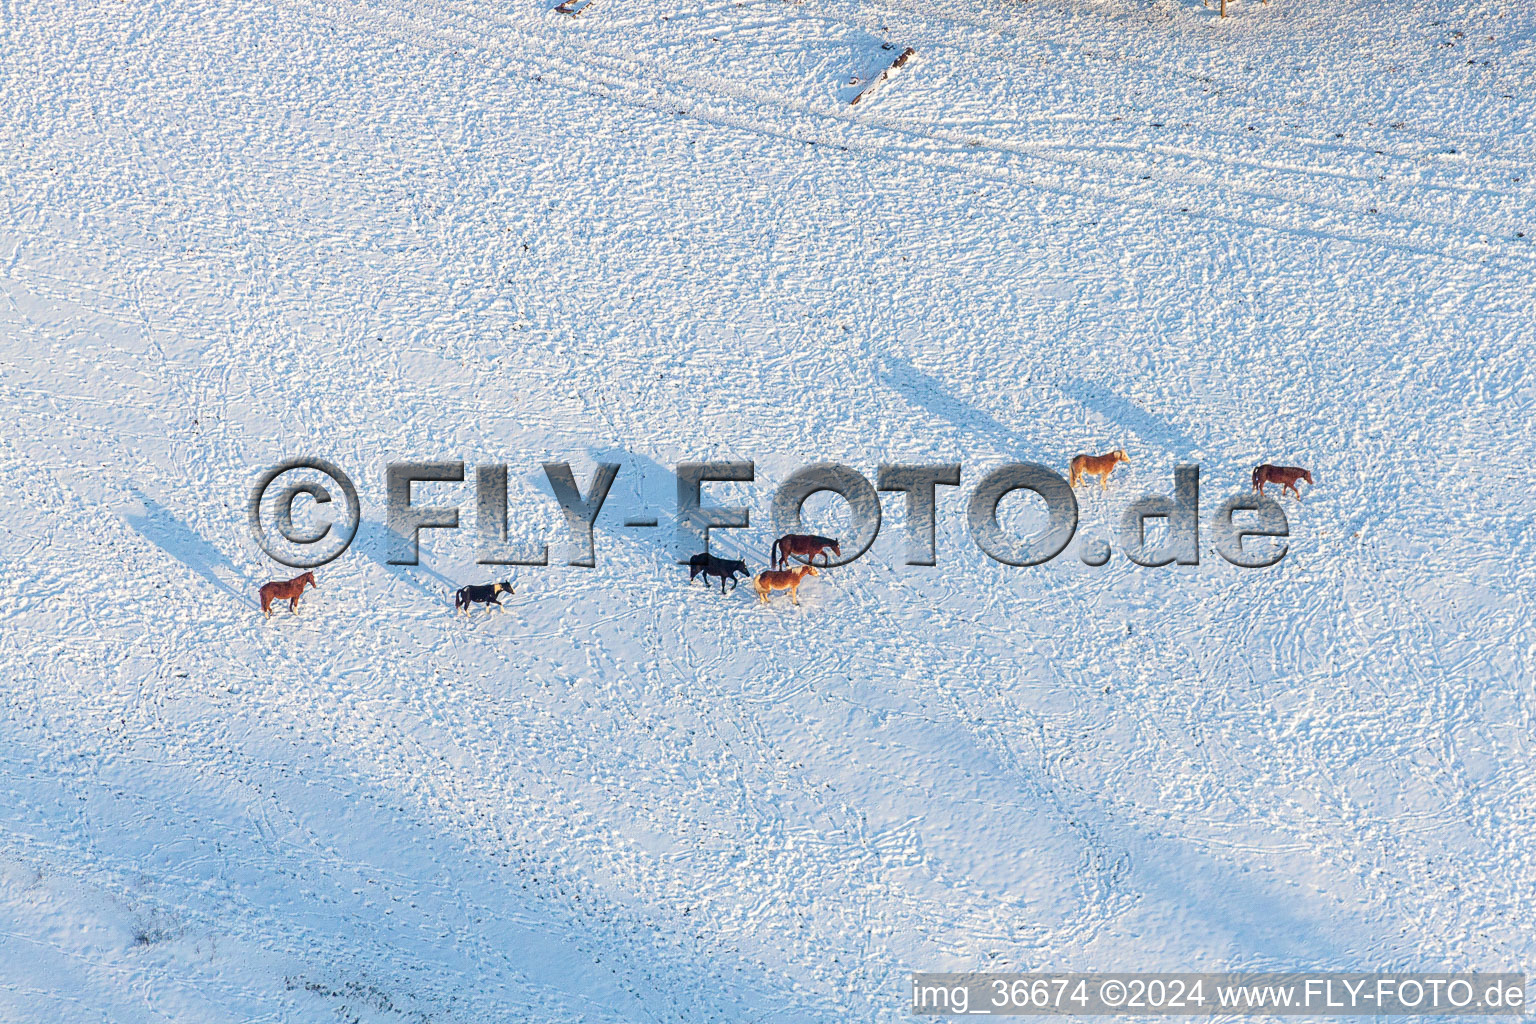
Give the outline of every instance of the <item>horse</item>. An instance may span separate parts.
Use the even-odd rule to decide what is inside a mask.
[[[1076,487],[1084,477],[1093,476],[1100,477],[1101,489],[1107,491],[1107,483],[1109,475],[1120,462],[1129,463],[1128,456],[1122,448],[1100,456],[1078,455],[1071,460],[1070,486]]]
[[[738,584],[736,577],[737,573],[750,578],[751,574],[744,560],[727,560],[705,552],[693,555],[689,560],[690,584],[701,574],[705,576],[707,586],[709,576],[720,577],[722,594],[726,594],[726,580],[730,581],[732,591]]]
[[[500,608],[499,597],[502,592],[510,594],[515,593],[510,582],[500,582],[488,585],[470,585],[462,588],[456,592],[454,600],[455,611],[467,611],[472,603],[482,603]]]
[[[1297,500],[1301,500],[1300,492],[1295,485],[1298,480],[1304,479],[1309,485],[1313,485],[1313,477],[1307,469],[1296,467],[1286,467],[1267,464],[1262,464],[1253,469],[1252,480],[1253,488],[1263,495],[1264,483],[1280,484],[1296,496]]]
[[[794,604],[798,605],[798,587],[805,576],[815,576],[819,574],[813,565],[804,565],[792,569],[782,570],[766,570],[758,574],[753,581],[754,589],[762,603],[767,603],[770,593],[775,590],[790,590]]]
[[[290,601],[290,612],[296,612],[300,597],[307,586],[318,588],[313,572],[311,571],[286,581],[271,581],[262,585],[259,590],[261,609],[264,615],[270,619],[272,602],[285,599]]]
[[[787,565],[792,557],[804,559],[807,564],[814,564],[814,558],[819,554],[824,554],[828,547],[839,558],[841,554],[839,542],[835,539],[816,535],[790,534],[781,537],[772,544],[770,555],[770,560],[774,570]],[[823,567],[830,567],[830,556],[825,556]]]

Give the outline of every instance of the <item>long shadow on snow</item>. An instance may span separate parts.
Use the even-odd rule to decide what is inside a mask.
[[[678,557],[686,557],[697,552],[677,552],[675,538],[676,475],[673,468],[662,465],[649,457],[626,449],[606,448],[590,450],[593,461],[617,463],[622,466],[600,520],[612,516],[612,522],[622,523],[629,518],[654,515],[658,526],[626,528],[632,537],[650,542],[660,552],[664,571],[685,573],[684,568],[675,562]],[[722,557],[743,559],[755,573],[757,564],[767,562],[762,552],[754,552],[742,538],[746,530],[720,530],[710,533],[710,552]],[[713,503],[713,499],[706,498],[705,503]]]
[[[455,582],[427,564],[419,554],[417,565],[398,565],[389,562],[389,553],[395,537],[385,524],[369,522],[365,519],[359,523],[357,535],[349,552],[356,551],[385,570],[390,576],[403,582],[424,595],[436,601],[451,600],[452,596],[463,584]],[[435,590],[421,579],[422,575],[430,577],[442,585],[444,590]]]
[[[1050,380],[1052,385],[1072,399],[1114,423],[1135,433],[1148,443],[1183,460],[1193,457],[1196,446],[1191,438],[1171,422],[1148,411],[1101,384],[1067,377]]]
[[[135,531],[241,604],[256,608],[257,602],[253,595],[256,585],[247,579],[224,553],[175,517],[171,511],[136,488],[130,487],[130,491],[146,510],[143,516],[122,512],[122,517]],[[250,591],[244,594],[238,592],[216,573],[215,569],[223,571],[247,584]]]
[[[1032,443],[1024,434],[1003,424],[988,413],[950,395],[940,381],[899,357],[886,354],[879,358],[877,374],[880,381],[898,392],[911,403],[951,422],[961,429],[978,433],[1017,459],[1050,463],[1051,459],[1076,453],[1055,452],[1043,455],[1033,449]],[[1148,411],[1102,384],[1060,376],[1046,381],[1075,401],[1115,424],[1136,433],[1145,442],[1182,459],[1191,457],[1196,446],[1191,438],[1171,422]]]
[[[710,951],[707,932],[693,939],[676,908],[648,906],[648,893],[612,893],[561,872],[558,847],[534,855],[498,844],[498,824],[516,829],[516,816],[457,825],[424,817],[413,795],[376,781],[347,745],[312,746],[253,713],[242,747],[222,751],[221,761],[197,768],[142,759],[101,765],[100,788],[175,795],[153,805],[131,831],[104,831],[88,858],[110,878],[144,877],[151,870],[158,906],[199,929],[211,929],[295,962],[288,990],[306,989],[317,997],[358,1001],[398,1020],[454,1015],[454,993],[499,991],[498,1001],[515,1019],[582,1019],[620,1024],[646,1020],[748,1020],[769,1024],[848,1020],[849,1007],[803,992],[794,980],[727,950]],[[268,774],[275,754],[292,770]],[[262,782],[261,796],[252,796],[251,779]],[[189,838],[188,822],[198,822],[199,835]]]
[[[897,356],[883,354],[878,358],[876,374],[879,380],[899,393],[910,403],[951,422],[962,430],[980,434],[1016,458],[1028,461],[1038,461],[1038,454],[1030,452],[1030,441],[1026,436],[1000,422],[988,413],[951,396],[940,381]]]
[[[1389,917],[1364,936],[1350,931],[1361,918],[1342,904],[1334,919],[1305,916],[1304,908],[1278,877],[1272,884],[1214,856],[1211,850],[1181,836],[1147,832],[1138,826],[1139,836],[1128,881],[1130,886],[1171,906],[1185,906],[1188,938],[1195,947],[1222,954],[1217,944],[1223,938],[1231,948],[1231,958],[1205,962],[1169,964],[1167,969],[1200,971],[1352,969],[1351,950],[1362,948],[1361,939],[1385,940],[1398,934]],[[1365,948],[1377,948],[1373,941]],[[1202,935],[1195,928],[1207,929]]]

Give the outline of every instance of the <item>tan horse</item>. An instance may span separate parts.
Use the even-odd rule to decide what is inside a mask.
[[[1079,455],[1072,459],[1070,482],[1071,486],[1076,487],[1084,477],[1095,476],[1100,478],[1102,490],[1107,490],[1108,477],[1119,463],[1129,463],[1129,458],[1124,450],[1116,450],[1101,456]]]
[[[798,604],[798,587],[805,576],[815,576],[819,574],[814,566],[806,565],[791,569],[781,570],[766,570],[760,573],[754,578],[753,587],[762,603],[767,603],[771,592],[775,590],[790,590],[794,604]]]
[[[313,572],[307,572],[288,581],[274,581],[264,584],[259,590],[261,609],[265,616],[270,617],[271,604],[278,600],[290,600],[290,612],[296,612],[299,599],[307,586],[318,588]]]

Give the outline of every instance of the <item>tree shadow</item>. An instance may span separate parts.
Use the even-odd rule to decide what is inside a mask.
[[[194,834],[167,806],[145,816],[131,836],[119,831],[93,851],[92,864],[116,877],[155,875],[157,899],[173,900],[176,915],[200,922],[215,920],[234,950],[256,940],[293,971],[283,980],[318,1007],[361,1002],[378,1012],[368,1020],[461,1019],[447,990],[474,986],[484,1007],[486,991],[498,991],[516,1019],[619,1021],[736,1020],[778,1024],[847,1020],[849,1001],[804,990],[794,979],[690,926],[687,908],[585,873],[567,861],[559,844],[518,830],[516,814],[498,815],[470,805],[465,818],[434,817],[398,779],[380,778],[360,752],[341,743],[295,739],[274,714],[252,724],[248,740],[264,749],[262,760],[239,751],[193,769],[171,758],[132,761],[133,784],[177,794],[175,809],[197,823]],[[430,965],[426,972],[389,970],[399,962]],[[158,854],[151,869],[142,862],[147,844]],[[203,877],[209,862],[219,865],[215,880]],[[262,780],[260,797],[251,795],[252,778]]]

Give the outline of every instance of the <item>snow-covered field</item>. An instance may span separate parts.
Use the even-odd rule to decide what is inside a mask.
[[[0,0],[0,1022],[895,1022],[910,970],[1531,969],[1536,868],[1536,505],[1529,466],[1536,447],[1536,8],[1507,0],[1234,0],[1224,21],[1195,0],[600,1],[573,19],[545,0],[285,0],[251,3]],[[805,583],[801,607],[688,586],[670,547],[668,466],[706,458],[755,460],[754,483],[709,485],[710,501],[750,506],[754,521],[716,546],[765,565],[774,487],[804,463],[963,462],[963,487],[940,489],[938,566],[907,567],[902,496],[885,496],[886,527],[865,559]],[[1199,567],[1085,566],[1079,555],[1138,493],[1171,491],[1174,464],[1199,463],[1206,515],[1262,461],[1310,466],[1318,484],[1290,513],[1290,554],[1272,570],[1240,571],[1205,550]],[[515,539],[551,543],[551,566],[521,569],[504,613],[455,618],[451,589],[507,575],[475,564],[473,483],[420,487],[421,500],[459,505],[465,529],[425,534],[420,568],[386,562],[383,467],[398,458],[508,463]],[[299,454],[332,459],[358,481],[365,525],[293,615],[259,615],[255,587],[290,574],[252,541],[244,502],[261,469]],[[995,465],[1128,450],[1107,497],[1085,488],[1078,539],[1055,563],[1010,569],[979,553],[964,524],[969,487]],[[597,568],[575,568],[539,463],[624,465],[597,529]],[[918,55],[867,102],[849,107],[856,85],[909,45]],[[813,526],[838,531],[836,503],[817,500]]]

